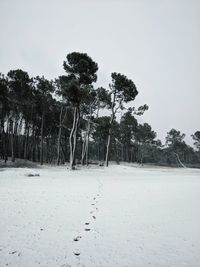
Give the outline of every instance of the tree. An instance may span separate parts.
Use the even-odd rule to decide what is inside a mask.
[[[143,159],[148,150],[148,147],[154,143],[155,142],[153,142],[156,137],[156,133],[152,130],[151,126],[147,123],[142,124],[144,125],[140,124],[138,125],[137,130],[135,134],[135,138],[138,143],[139,147],[139,156],[141,164],[143,163]]]
[[[199,152],[200,150],[200,131],[197,131],[193,134],[195,135],[192,135],[193,140],[195,141],[194,144]]]
[[[2,74],[0,72],[0,142],[1,156],[5,161],[6,163],[7,159],[7,155],[6,140],[6,136],[4,126],[6,118],[7,117],[9,116],[9,110],[10,112],[9,105],[9,96],[8,85],[6,77]]]
[[[83,165],[85,160],[87,165],[89,164],[88,158],[89,152],[89,141],[90,133],[93,127],[94,119],[99,117],[99,113],[100,109],[102,109],[106,107],[110,107],[111,103],[111,99],[109,94],[107,90],[102,87],[96,89],[96,90],[91,86],[90,85],[90,90],[88,91],[88,95],[85,102],[83,107],[85,115],[85,122],[87,126],[85,128],[85,137],[83,140],[82,159],[82,163]]]
[[[132,115],[132,111],[130,110],[129,110],[121,117],[120,124],[121,138],[120,138],[122,145],[122,160],[130,162],[129,161],[131,160],[132,162],[132,146],[133,148],[132,142],[137,131],[138,122],[137,122],[136,118]]]
[[[109,108],[107,109],[111,108],[111,93],[110,95],[109,90],[104,89],[106,88],[100,87],[96,89],[96,103],[95,101],[96,107],[96,118],[100,117],[99,116],[99,113],[100,109]]]
[[[182,167],[186,167],[185,166],[182,161],[184,158],[184,150],[186,146],[185,142],[183,140],[185,137],[185,133],[181,134],[181,132],[174,129],[172,129],[167,133],[166,142],[170,152],[174,154],[179,163]]]
[[[83,166],[86,160],[86,165],[88,165],[88,161],[89,143],[89,139],[91,128],[91,124],[93,116],[94,111],[96,108],[96,98],[97,94],[92,85],[87,88],[89,89],[88,92],[87,96],[85,99],[85,101],[82,106],[82,126],[84,123],[83,132],[84,133],[82,136],[82,151],[81,162]],[[84,115],[84,119],[83,117]]]
[[[45,116],[47,112],[48,108],[49,105],[48,105],[52,98],[51,93],[53,93],[55,89],[53,82],[48,80],[43,77],[45,76],[39,77],[38,75],[35,79],[35,84],[37,93],[36,94],[38,98],[39,108],[40,106],[41,118],[41,132],[40,151],[40,164],[43,165],[43,150],[44,136],[44,132]]]
[[[79,125],[80,115],[80,110],[81,106],[85,101],[88,94],[88,86],[97,80],[97,76],[96,73],[98,69],[98,66],[87,54],[83,53],[74,52],[67,55],[66,60],[63,64],[64,69],[68,76],[59,76],[59,85],[61,89],[63,97],[67,99],[67,100],[71,105],[74,111],[73,118],[73,125],[71,129],[70,138],[70,169],[74,169],[75,161],[75,155],[77,143],[77,133]]]
[[[31,91],[32,81],[29,76],[28,73],[20,69],[16,69],[18,70],[13,70],[9,71],[7,75],[8,81],[8,85],[10,101],[10,107],[11,111],[9,119],[9,131],[10,135],[11,153],[12,160],[14,163],[16,154],[15,147],[15,146],[17,142],[17,137],[18,129],[22,128],[23,118],[23,113],[25,112],[25,108],[29,100],[29,96]]]
[[[110,84],[110,86],[111,92],[110,92],[112,100],[111,107],[110,127],[109,132],[107,145],[106,158],[106,166],[108,166],[109,155],[110,145],[110,141],[112,133],[112,125],[118,110],[123,110],[124,108],[124,104],[134,100],[138,93],[137,89],[135,85],[132,80],[128,79],[126,76],[119,73],[112,73],[111,76],[112,80],[112,84]]]
[[[62,131],[63,123],[64,122],[67,112],[67,107],[64,115],[63,117],[63,114],[64,106],[61,102],[60,112],[59,119],[59,127],[58,138],[57,153],[58,154],[57,157],[57,164],[59,167],[60,163],[60,156],[61,152],[60,154],[61,142]]]

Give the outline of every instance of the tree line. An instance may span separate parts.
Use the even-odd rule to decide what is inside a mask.
[[[149,163],[164,165],[178,165],[182,166],[199,165],[200,161],[200,131],[196,131],[193,136],[195,149],[189,146],[184,140],[185,134],[172,128],[167,134],[165,144],[156,138],[156,134],[148,123],[140,124],[136,116],[141,116],[149,107],[145,104],[137,108],[132,104],[139,93],[133,81],[120,73],[112,72],[111,81],[107,88],[100,87],[95,88],[94,84],[97,79],[98,64],[85,53],[74,52],[67,55],[63,65],[66,74],[52,80],[48,80],[44,76],[30,77],[28,73],[20,69],[8,71],[7,75],[0,74],[0,155],[2,160],[7,161],[9,156],[13,162],[18,158],[43,163],[52,163],[63,164],[68,161],[72,170],[77,163],[85,164],[94,163],[104,164],[108,166],[109,160],[132,162]]]

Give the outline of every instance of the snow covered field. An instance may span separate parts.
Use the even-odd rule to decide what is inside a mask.
[[[200,170],[188,169],[153,168],[147,167],[139,168],[122,165],[113,165],[108,168],[100,167],[85,168],[77,171],[70,171],[63,167],[46,167],[35,169],[20,168],[10,169],[0,169],[0,266],[28,267],[41,266],[56,267],[79,266],[92,267],[101,266],[105,267],[128,266],[132,267],[149,266],[158,267],[173,266],[178,267],[187,266],[200,267],[200,214],[199,210],[200,196]],[[31,174],[40,174],[40,176],[27,176]]]

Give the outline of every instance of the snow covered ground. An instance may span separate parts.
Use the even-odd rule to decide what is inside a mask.
[[[105,267],[128,266],[132,267],[149,266],[158,267],[172,266],[176,267],[189,266],[196,267],[200,266],[200,214],[199,210],[200,196],[200,170],[188,169],[153,168],[147,167],[141,168],[122,165],[113,165],[108,168],[100,167],[85,168],[77,171],[70,171],[63,167],[45,167],[36,169],[20,168],[0,169],[0,266],[28,267],[41,266],[56,267],[79,266],[92,267],[101,266]],[[41,176],[28,176],[28,174],[38,174]]]

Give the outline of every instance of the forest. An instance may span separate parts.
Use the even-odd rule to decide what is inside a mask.
[[[149,109],[148,103],[138,107],[134,107],[134,101],[138,94],[138,89],[132,80],[120,73],[112,72],[110,82],[107,88],[100,87],[96,88],[94,84],[97,80],[98,64],[85,53],[74,52],[67,55],[63,65],[65,74],[53,80],[49,80],[42,76],[30,77],[28,73],[20,69],[10,70],[7,75],[0,73],[0,159],[6,164],[9,157],[13,163],[16,158],[37,162],[42,165],[48,163],[60,165],[69,162],[71,170],[78,164],[86,165],[91,164],[108,165],[109,161],[146,163],[163,166],[200,167],[200,131],[196,131],[192,136],[194,143],[194,147],[189,146],[184,140],[185,134],[175,129],[170,129],[166,134],[166,140],[164,144],[156,138],[157,134],[148,123],[140,124],[136,119]]]

